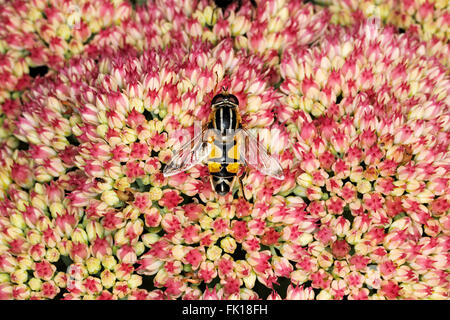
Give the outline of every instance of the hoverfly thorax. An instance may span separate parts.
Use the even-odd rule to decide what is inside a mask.
[[[209,126],[210,129],[214,129],[218,131],[223,135],[228,135],[239,128],[241,127],[240,121],[240,117],[238,111],[239,102],[236,96],[231,94],[223,93],[215,96],[211,103],[212,111],[212,115]]]

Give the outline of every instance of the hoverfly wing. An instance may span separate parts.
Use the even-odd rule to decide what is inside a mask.
[[[166,166],[163,171],[163,175],[166,177],[172,176],[187,170],[200,163],[206,160],[211,151],[211,144],[206,140],[205,129],[203,129],[201,133],[200,133],[192,139],[174,151],[174,155],[170,161]]]
[[[284,178],[283,170],[279,162],[276,158],[272,156],[267,153],[266,149],[250,131],[245,128],[240,129],[237,134],[241,137],[240,150],[240,156],[245,165],[255,169],[266,175],[268,175],[280,180],[283,180]]]

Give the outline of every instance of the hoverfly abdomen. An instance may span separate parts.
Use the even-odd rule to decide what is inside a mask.
[[[208,167],[211,177],[212,186],[217,193],[221,195],[225,195],[232,190],[240,164],[239,150],[235,136],[236,132],[241,126],[238,110],[239,101],[234,95],[223,93],[215,96],[212,101],[211,105],[213,109],[211,118],[210,127],[214,132],[215,136],[212,148],[208,162]]]
[[[233,187],[237,173],[241,164],[240,161],[239,150],[237,142],[233,136],[229,142],[224,142],[230,137],[222,137],[225,139],[214,139],[213,145],[208,162],[208,167],[211,177],[211,182],[214,189],[218,194],[223,195],[227,194]]]
[[[210,172],[211,176],[211,182],[214,189],[219,195],[224,195],[231,191],[232,188],[236,177],[236,173],[233,174],[227,171],[227,164],[221,164],[221,170],[217,172]]]

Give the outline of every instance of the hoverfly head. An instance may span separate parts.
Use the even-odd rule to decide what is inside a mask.
[[[227,88],[223,88],[224,92],[217,95],[213,97],[211,104],[212,108],[218,108],[225,105],[229,106],[238,107],[239,103],[239,102],[238,98],[234,95],[227,92]]]

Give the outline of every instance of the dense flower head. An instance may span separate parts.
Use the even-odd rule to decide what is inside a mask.
[[[386,22],[391,23],[399,28],[406,29],[411,33],[415,33],[425,40],[431,40],[432,36],[441,39],[448,39],[449,35],[449,5],[447,1],[423,0],[391,0],[371,1],[367,0],[359,1],[337,1],[330,1],[330,10],[334,13],[332,21],[346,24],[351,23],[352,19],[364,17],[377,17]]]
[[[8,88],[1,105],[2,117],[0,135],[0,299],[448,299],[450,181],[449,134],[450,124],[448,68],[429,53],[428,39],[379,25],[361,16],[346,24],[339,20],[348,12],[289,0],[250,1],[221,10],[211,1],[153,1],[133,9],[127,1],[79,1],[87,11],[82,20],[91,34],[77,51],[47,49],[60,58],[56,64],[43,59],[55,72],[30,81],[18,96],[8,95],[18,88]],[[211,186],[207,165],[200,164],[169,178],[162,173],[176,149],[193,135],[196,120],[206,124],[211,111],[211,100],[225,88],[237,97],[243,124],[258,134],[264,147],[280,162],[285,176],[281,181],[252,169],[243,180],[244,197],[238,196],[238,186],[222,197]],[[74,29],[63,32],[69,24],[64,1],[19,1],[5,12],[18,36],[28,34],[14,20],[53,18],[50,30],[30,29],[33,41],[48,43],[44,38],[55,31],[58,39],[78,39]],[[20,51],[25,59],[28,53],[9,44],[5,52]],[[384,4],[377,4],[386,22],[389,14]],[[25,65],[39,65],[28,59]],[[330,20],[347,26],[329,24]]]
[[[450,35],[450,5],[448,1],[434,0],[381,0],[377,1],[367,0],[360,1],[352,0],[325,1],[329,4],[329,9],[332,14],[331,22],[347,25],[357,23],[366,18],[375,17],[385,24],[395,26],[401,32],[405,32],[411,35],[415,35],[425,41],[426,49],[429,55],[437,56],[445,65],[449,66],[449,55],[450,45],[448,40]]]
[[[131,5],[126,1],[97,0],[93,1],[79,0],[74,1],[56,0],[51,1],[31,0],[14,0],[0,3],[0,103],[9,97],[11,92],[21,91],[27,87],[32,78],[39,74],[39,67],[55,68],[63,64],[65,59],[73,55],[77,55],[83,51],[83,46],[99,31],[112,25],[119,24],[122,20],[126,20],[131,13]]]

